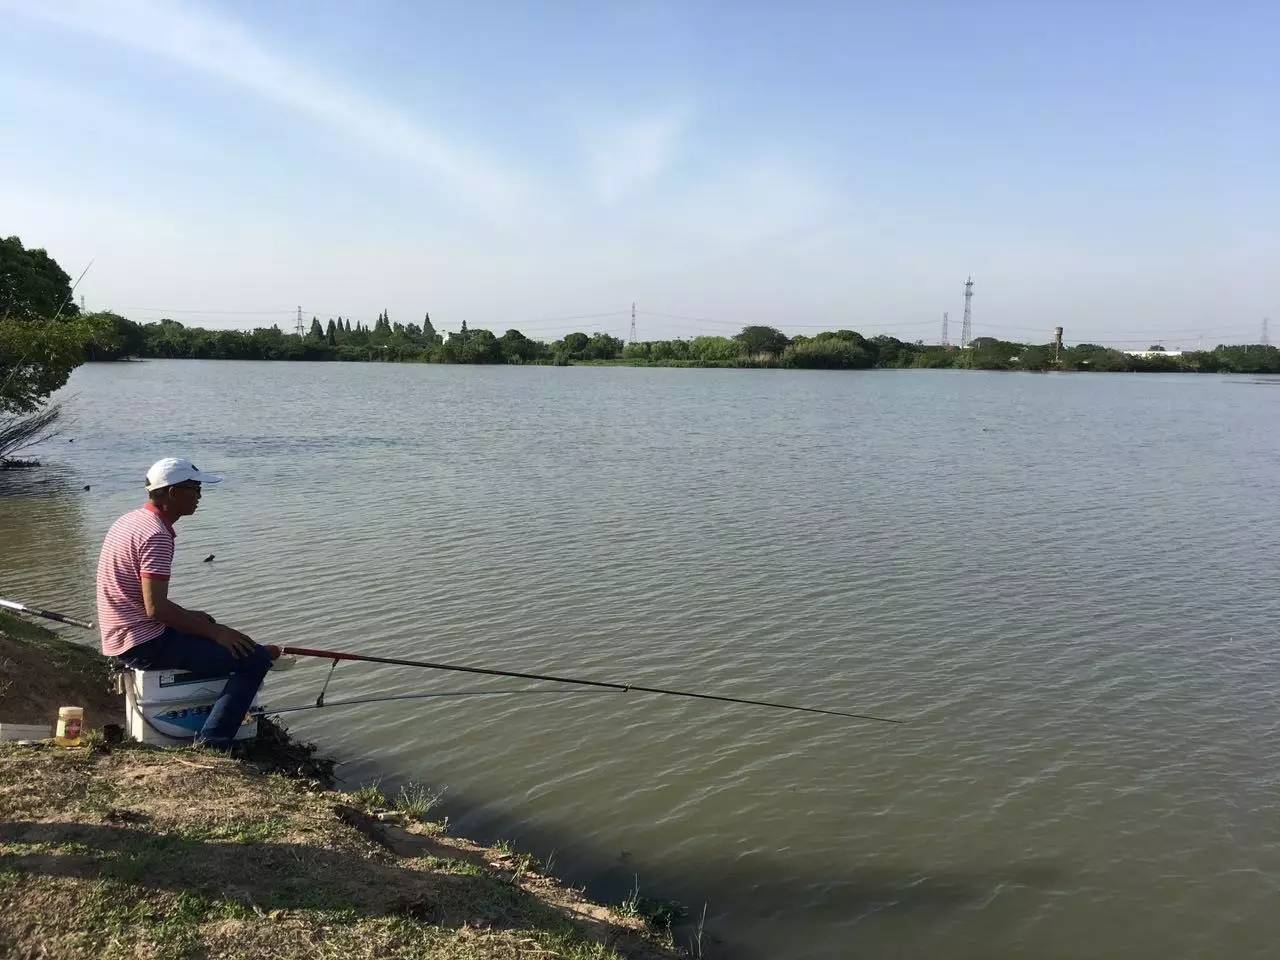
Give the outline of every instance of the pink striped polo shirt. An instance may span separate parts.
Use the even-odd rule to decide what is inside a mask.
[[[147,615],[142,593],[142,578],[169,580],[174,552],[175,530],[153,505],[149,503],[120,517],[108,530],[100,556],[97,571],[97,611],[104,655],[114,656],[160,635],[166,626]]]

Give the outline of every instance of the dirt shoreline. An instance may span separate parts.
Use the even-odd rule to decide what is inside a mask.
[[[596,904],[558,882],[532,856],[455,837],[431,817],[431,792],[410,789],[391,799],[372,786],[351,793],[330,789],[332,763],[270,724],[262,743],[241,760],[197,750],[109,744],[95,731],[80,748],[0,743],[0,956],[23,958],[191,958],[416,957],[455,960],[564,957],[573,960],[659,960],[688,955],[674,948],[668,931],[654,929],[635,902],[612,908]],[[104,657],[41,629],[6,618],[0,624],[0,722],[46,720],[60,703],[86,704],[91,727],[118,721],[124,711],[106,685],[110,670]]]

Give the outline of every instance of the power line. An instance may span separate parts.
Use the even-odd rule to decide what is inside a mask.
[[[616,310],[608,312],[548,318],[532,321],[532,323],[544,323],[561,322],[574,320],[593,319],[617,316],[626,316],[627,310]]]
[[[123,306],[114,309],[143,312],[178,314],[225,315],[285,315],[294,313],[293,309],[241,310],[211,310],[188,308],[166,308]]]
[[[638,315],[681,320],[717,326],[742,327],[749,325],[741,320],[731,321],[664,313],[653,311],[637,310]],[[878,323],[868,324],[868,327],[878,329],[894,329],[898,328],[934,326],[937,321],[912,321],[910,322]],[[791,329],[818,328],[824,330],[831,330],[840,328],[829,322],[806,322],[804,323],[786,323],[782,325]]]
[[[731,323],[737,326],[737,322],[725,321],[718,321],[705,318],[682,315],[664,313],[656,311],[639,311],[645,315],[660,317],[671,319],[718,324],[722,324]]]

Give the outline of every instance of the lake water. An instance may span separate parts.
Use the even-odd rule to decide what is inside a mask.
[[[904,718],[902,727],[631,693],[421,700],[291,714],[290,726],[341,758],[349,784],[380,776],[449,786],[444,808],[455,831],[554,856],[557,874],[615,902],[632,888],[706,910],[706,955],[747,958],[1271,957],[1280,938],[1280,775],[1277,550],[1280,544],[1280,389],[1239,378],[1181,375],[1029,375],[928,371],[818,372],[163,361],[81,367],[65,391],[68,439],[46,445],[44,470],[0,476],[0,594],[92,617],[95,552],[110,521],[142,501],[141,475],[159,456],[182,455],[228,475],[180,525],[173,594],[266,642],[331,647],[771,699]],[[530,685],[434,672],[345,663],[327,693],[328,699]],[[283,706],[314,701],[328,664],[315,660],[273,679],[267,700]]]

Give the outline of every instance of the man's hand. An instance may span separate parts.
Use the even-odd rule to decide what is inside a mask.
[[[250,637],[241,632],[229,627],[218,625],[215,630],[212,639],[240,659],[253,651],[254,643]]]

